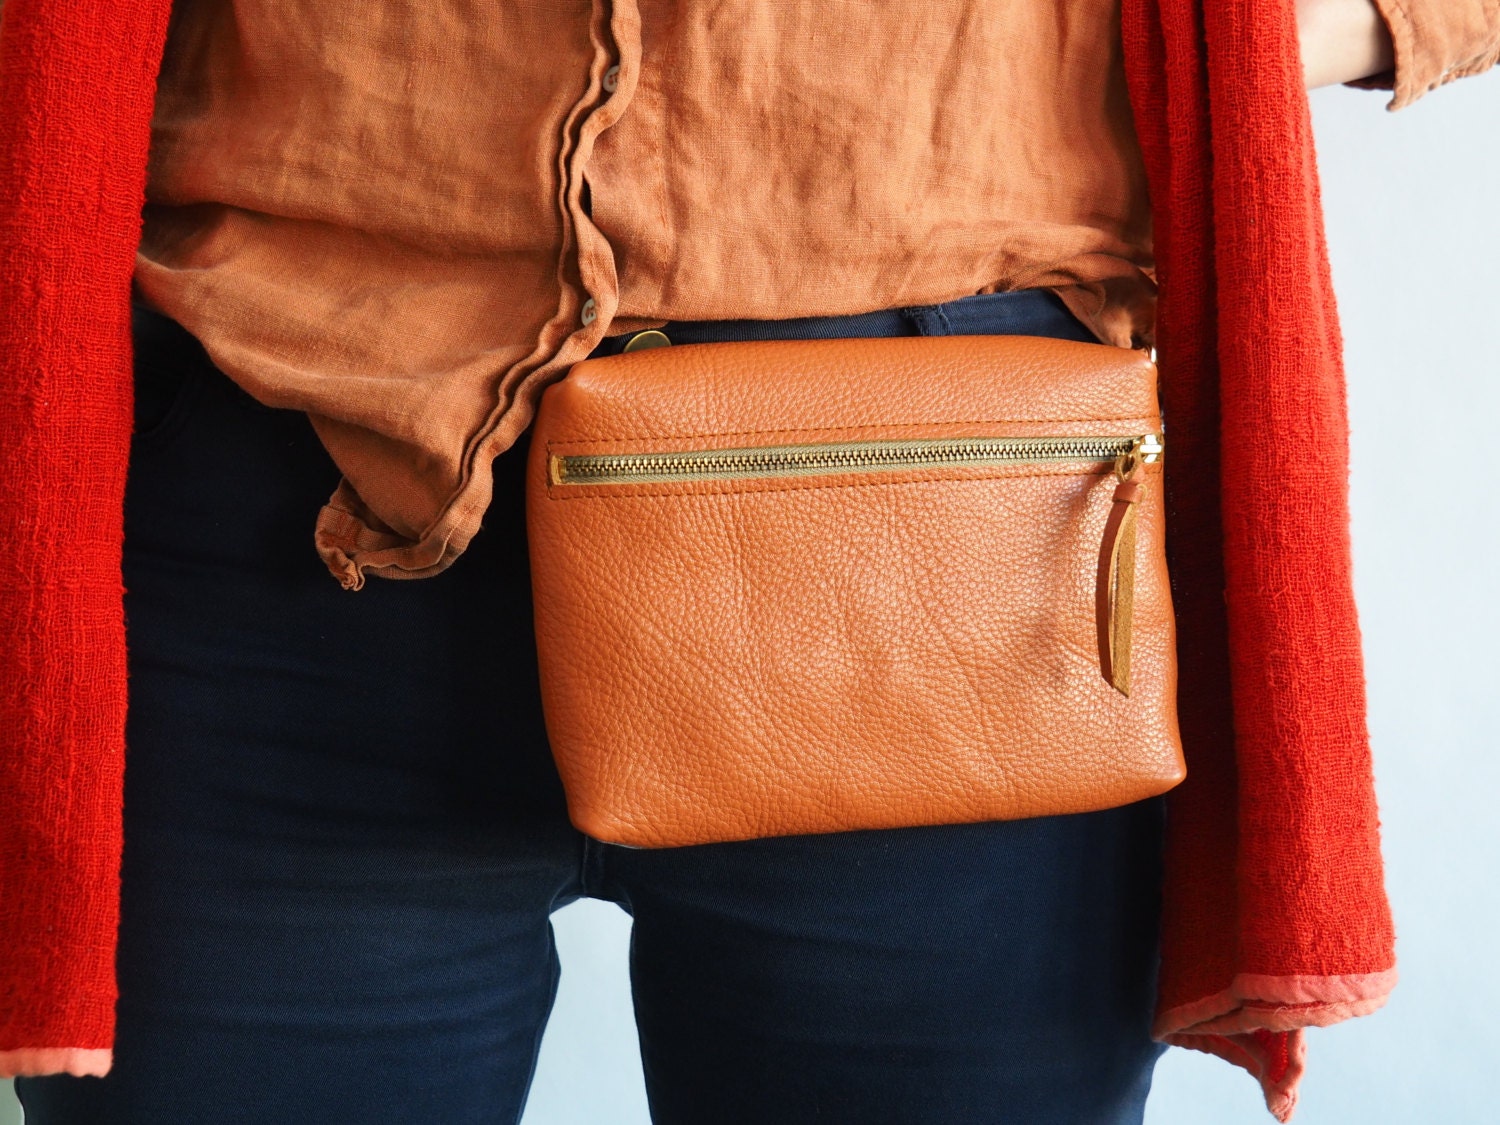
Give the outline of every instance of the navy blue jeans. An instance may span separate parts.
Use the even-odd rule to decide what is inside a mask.
[[[314,554],[309,530],[339,476],[302,414],[263,408],[214,368],[193,339],[171,322],[144,312],[137,317],[138,421],[127,499],[126,579],[131,681],[116,1058],[107,1078],[33,1078],[17,1083],[30,1125],[508,1123],[519,1120],[560,973],[549,913],[583,895],[614,901],[632,915],[631,983],[651,1113],[657,1125],[946,1125],[1139,1123],[1159,1047],[1148,1038],[1156,961],[1161,801],[1084,815],[637,850],[598,843],[570,826],[540,714],[523,503],[524,440],[496,460],[494,504],[466,556],[437,578],[341,590]],[[1053,295],[1031,290],[848,319],[667,327],[675,339],[966,332],[1090,337]]]

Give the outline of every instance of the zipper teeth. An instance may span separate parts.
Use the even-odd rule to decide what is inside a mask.
[[[1140,435],[1113,437],[1067,437],[903,439],[620,454],[570,455],[553,458],[555,479],[559,483],[618,483],[751,477],[812,475],[867,470],[894,470],[932,466],[1068,462],[1113,462],[1141,439]]]

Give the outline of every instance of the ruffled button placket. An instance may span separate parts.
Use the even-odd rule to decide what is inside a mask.
[[[595,49],[586,93],[580,101],[576,138],[564,140],[560,202],[564,232],[563,260],[559,271],[566,291],[573,276],[577,278],[577,328],[566,349],[586,356],[608,331],[618,304],[619,287],[614,250],[600,229],[593,223],[586,205],[587,169],[598,137],[621,119],[629,107],[636,89],[641,57],[639,10],[628,0],[612,5],[596,0],[591,36]],[[569,293],[563,293],[563,305],[569,304]]]

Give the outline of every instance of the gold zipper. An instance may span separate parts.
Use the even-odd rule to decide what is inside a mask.
[[[920,439],[896,439],[613,454],[552,455],[548,464],[552,484],[628,484],[821,475],[856,472],[1061,462],[1116,463],[1134,455],[1147,462],[1158,460],[1163,450],[1160,434],[1119,436],[979,437]]]

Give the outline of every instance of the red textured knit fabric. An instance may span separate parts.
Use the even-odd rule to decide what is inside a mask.
[[[169,0],[5,0],[0,31],[0,422],[0,802],[0,1048],[108,1049],[114,1028],[114,958],[121,831],[125,659],[120,568],[124,485],[132,417],[128,293],[139,229],[155,75],[164,41]]]
[[[1124,0],[1127,75],[1151,185],[1160,298],[1157,341],[1173,453],[1168,475],[1170,556],[1180,633],[1180,713],[1190,775],[1170,799],[1161,990],[1156,1035],[1230,1058],[1259,1074],[1272,1112],[1285,1121],[1293,1111],[1304,1046],[1300,1029],[1373,1010],[1394,984],[1394,934],[1384,888],[1366,725],[1361,647],[1352,590],[1347,498],[1348,434],[1340,333],[1325,244],[1319,185],[1293,0]]]
[[[1382,883],[1347,535],[1347,434],[1339,338],[1291,0],[1124,0],[1125,63],[1154,205],[1159,350],[1172,443],[1170,532],[1182,652],[1181,714],[1191,776],[1171,797],[1159,1037],[1220,1053],[1260,1075],[1274,1113],[1290,1116],[1304,1048],[1299,1029],[1371,1010],[1393,983],[1392,929]],[[67,1068],[66,1050],[108,1050],[112,1040],[125,691],[120,569],[123,485],[131,428],[128,293],[143,193],[148,127],[170,0],[5,0],[0,35],[0,597],[0,947],[0,1055],[40,1072]]]

